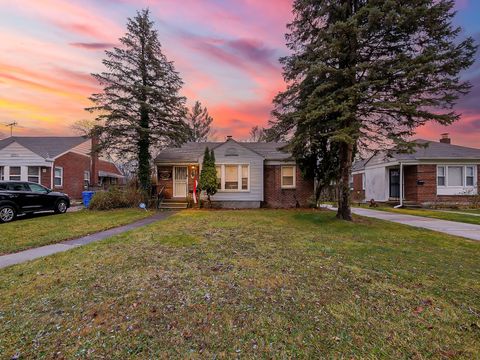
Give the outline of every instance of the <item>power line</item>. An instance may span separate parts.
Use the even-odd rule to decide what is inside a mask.
[[[7,127],[10,127],[10,131],[12,137],[13,135],[13,127],[17,126],[18,124],[15,120],[14,122],[7,124],[3,124]]]

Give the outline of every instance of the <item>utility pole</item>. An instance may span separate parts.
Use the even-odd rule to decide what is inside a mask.
[[[13,127],[17,126],[18,124],[15,120],[14,122],[7,124],[4,125],[11,128],[10,129],[11,136],[13,136]]]

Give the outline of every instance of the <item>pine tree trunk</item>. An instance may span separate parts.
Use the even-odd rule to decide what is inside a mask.
[[[340,148],[340,154],[339,154],[341,174],[340,173],[339,188],[338,208],[336,217],[343,220],[352,221],[351,209],[350,196],[350,186],[349,182],[350,178],[352,163],[353,149],[353,145],[348,143],[341,143]]]
[[[139,162],[138,175],[141,189],[145,191],[150,191],[150,155],[149,150],[150,144],[148,131],[149,121],[148,111],[145,109],[141,109],[141,115],[139,135],[138,148],[138,160]]]
[[[145,54],[145,39],[142,35],[140,38],[141,46],[141,55],[140,70],[142,78],[142,88],[140,96],[141,103],[140,110],[140,123],[138,149],[139,170],[138,173],[141,189],[148,194],[150,194],[150,142],[149,127],[150,123],[149,115],[149,111],[146,104],[147,100],[146,90],[145,89],[147,85],[147,72]]]

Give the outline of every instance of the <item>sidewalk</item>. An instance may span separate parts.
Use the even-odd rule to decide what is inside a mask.
[[[352,208],[352,213],[357,215],[379,219],[407,225],[431,230],[443,233],[462,237],[474,240],[480,241],[480,225],[470,224],[430,218],[403,214],[392,213],[379,210],[372,210],[360,208]],[[329,209],[336,210],[333,206],[328,206]]]
[[[68,251],[73,248],[95,242],[144,226],[148,225],[157,221],[162,220],[173,214],[175,212],[159,212],[149,217],[130,224],[111,229],[79,238],[65,241],[59,243],[43,246],[36,248],[23,251],[17,253],[0,256],[0,269],[13,265],[21,263],[60,252]]]

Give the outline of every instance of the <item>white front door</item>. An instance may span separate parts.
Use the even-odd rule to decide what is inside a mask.
[[[173,181],[173,197],[187,198],[188,174],[188,168],[185,166],[175,166],[174,169],[173,174],[174,172]]]

